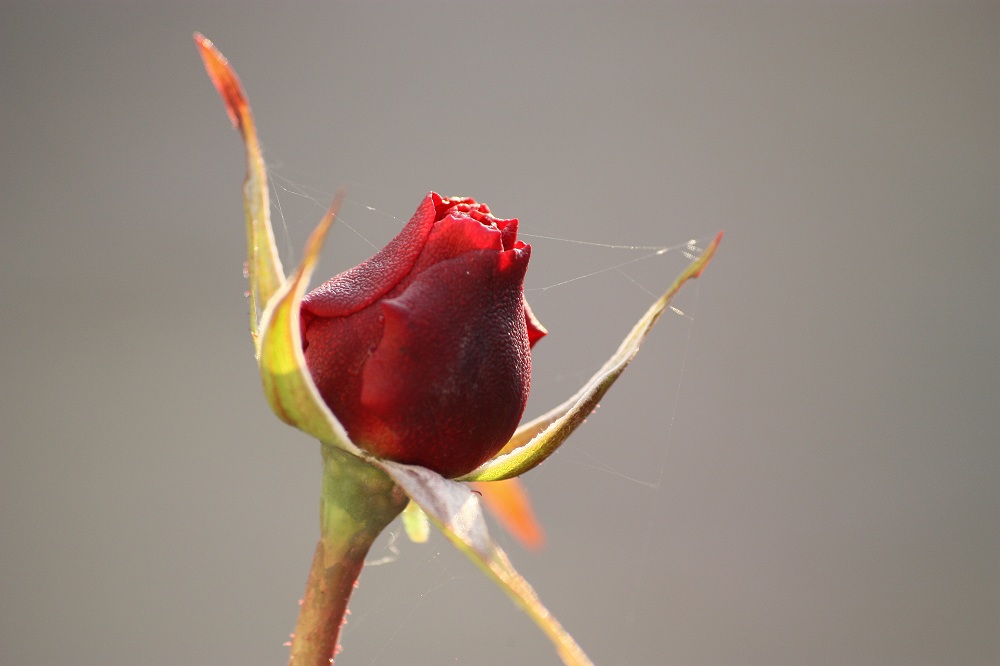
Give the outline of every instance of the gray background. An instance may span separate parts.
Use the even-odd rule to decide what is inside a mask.
[[[0,184],[2,188],[0,664],[282,664],[317,533],[318,451],[314,443],[271,416],[262,399],[246,333],[240,145],[201,67],[190,34],[202,30],[231,58],[249,91],[285,213],[278,241],[293,257],[338,185],[348,185],[350,199],[320,267],[325,276],[359,261],[396,232],[428,189],[475,196],[534,234],[604,244],[669,245],[728,232],[715,264],[676,303],[688,316],[667,316],[599,412],[554,459],[526,478],[550,541],[543,553],[528,553],[497,532],[519,568],[598,664],[988,664],[1000,662],[998,275],[998,7],[992,3],[923,3],[411,4],[73,3],[40,2],[0,8]],[[365,571],[344,638],[343,664],[553,664],[553,650],[527,620],[438,535],[426,546],[400,541],[397,562]],[[651,299],[685,264],[678,252],[543,289],[647,254],[531,237],[530,301],[552,335],[537,346],[531,415],[561,400],[600,364]]]

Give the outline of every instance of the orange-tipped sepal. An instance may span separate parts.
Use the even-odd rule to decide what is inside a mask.
[[[518,477],[501,481],[489,482],[472,482],[472,487],[479,494],[487,509],[509,533],[528,549],[537,550],[544,546],[545,536],[542,528],[534,514],[526,490]]]
[[[228,114],[234,126],[243,133],[251,119],[248,102],[239,79],[237,75],[230,65],[227,58],[216,48],[212,41],[199,33],[195,33],[194,37],[209,77],[223,99]]]

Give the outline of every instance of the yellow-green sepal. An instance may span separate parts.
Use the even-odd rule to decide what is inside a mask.
[[[323,242],[330,228],[343,197],[343,192],[339,191],[332,205],[307,242],[301,264],[270,299],[261,321],[260,372],[265,395],[272,409],[279,418],[323,442],[337,447],[363,458],[370,457],[351,442],[344,428],[322,399],[310,375],[302,349],[300,322],[301,301],[317,262]]]
[[[412,542],[417,543],[424,543],[428,541],[429,537],[429,520],[426,514],[414,501],[410,500],[403,512],[401,517],[405,532]]]
[[[247,229],[247,251],[246,274],[249,281],[248,297],[250,312],[250,327],[256,357],[260,358],[260,308],[268,302],[286,280],[275,242],[271,221],[267,176],[251,110],[238,76],[227,60],[211,41],[197,32],[194,36],[209,77],[225,103],[227,112],[235,128],[239,130],[245,147],[247,170],[243,186],[243,198]]]
[[[519,427],[510,441],[498,455],[457,480],[463,481],[495,481],[515,477],[528,471],[547,459],[596,408],[601,399],[633,359],[647,335],[684,283],[700,275],[715,253],[722,236],[721,231],[698,257],[678,276],[670,287],[643,315],[625,338],[615,353],[581,389],[562,404],[539,417]]]
[[[382,468],[422,510],[450,541],[497,584],[536,624],[551,641],[563,663],[569,666],[591,666],[591,662],[582,649],[556,619],[542,604],[537,594],[527,581],[518,574],[503,551],[490,537],[478,497],[467,485],[447,479],[429,469],[370,458],[371,463]]]

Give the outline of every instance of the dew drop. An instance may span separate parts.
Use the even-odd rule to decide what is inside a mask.
[[[242,269],[242,273],[244,278],[247,279],[249,278],[249,271],[248,262],[244,262],[243,265]]]
[[[250,291],[248,290],[246,291],[244,291],[244,298],[249,298],[250,296]]]

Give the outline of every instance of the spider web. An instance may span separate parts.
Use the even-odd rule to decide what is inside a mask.
[[[694,331],[698,281],[683,290],[637,358],[604,400],[614,405],[579,430],[545,466],[523,478],[550,540],[546,550],[528,554],[497,525],[490,526],[493,536],[572,634],[588,649],[588,629],[573,621],[556,587],[546,595],[546,577],[567,558],[608,537],[609,527],[584,500],[595,495],[616,498],[609,511],[624,513],[615,523],[613,540],[625,546],[628,563],[613,585],[620,608],[613,630],[618,634],[608,645],[626,646],[643,625],[636,621],[650,606],[643,584],[661,569],[657,556],[666,482],[671,466],[672,437],[684,395],[684,375]],[[519,237],[534,247],[524,293],[550,334],[533,352],[532,391],[525,417],[537,415],[576,391],[614,350],[632,324],[709,241],[709,237],[665,244],[630,242],[629,235],[643,231],[593,222],[586,238],[565,233],[567,229],[584,232],[563,220],[536,221],[520,216]],[[538,632],[437,533],[428,544],[410,544],[397,521],[383,534],[370,553],[341,638],[348,651],[336,663],[386,664],[457,661],[484,648],[481,635],[467,645],[455,635],[435,641],[439,651],[430,655],[425,646],[413,647],[414,633],[433,633],[427,618],[452,617],[456,606],[467,609],[489,603],[488,617],[501,617],[500,633],[517,637],[499,640],[493,655],[502,662],[517,661],[524,642],[533,660],[550,648]],[[348,192],[318,274],[329,276],[367,259],[399,231],[412,211],[387,212]],[[273,219],[286,267],[294,266],[305,238],[331,201],[334,191],[310,186],[286,175],[280,162],[269,167]],[[621,402],[635,399],[636,388],[627,388],[635,377],[647,387],[634,407]],[[566,522],[580,525],[568,544],[561,526]],[[594,607],[591,619],[605,618],[606,611]],[[612,238],[591,238],[595,227]],[[498,216],[516,215],[518,211],[494,210]],[[414,207],[424,192],[414,195]],[[547,482],[561,487],[554,493]]]

